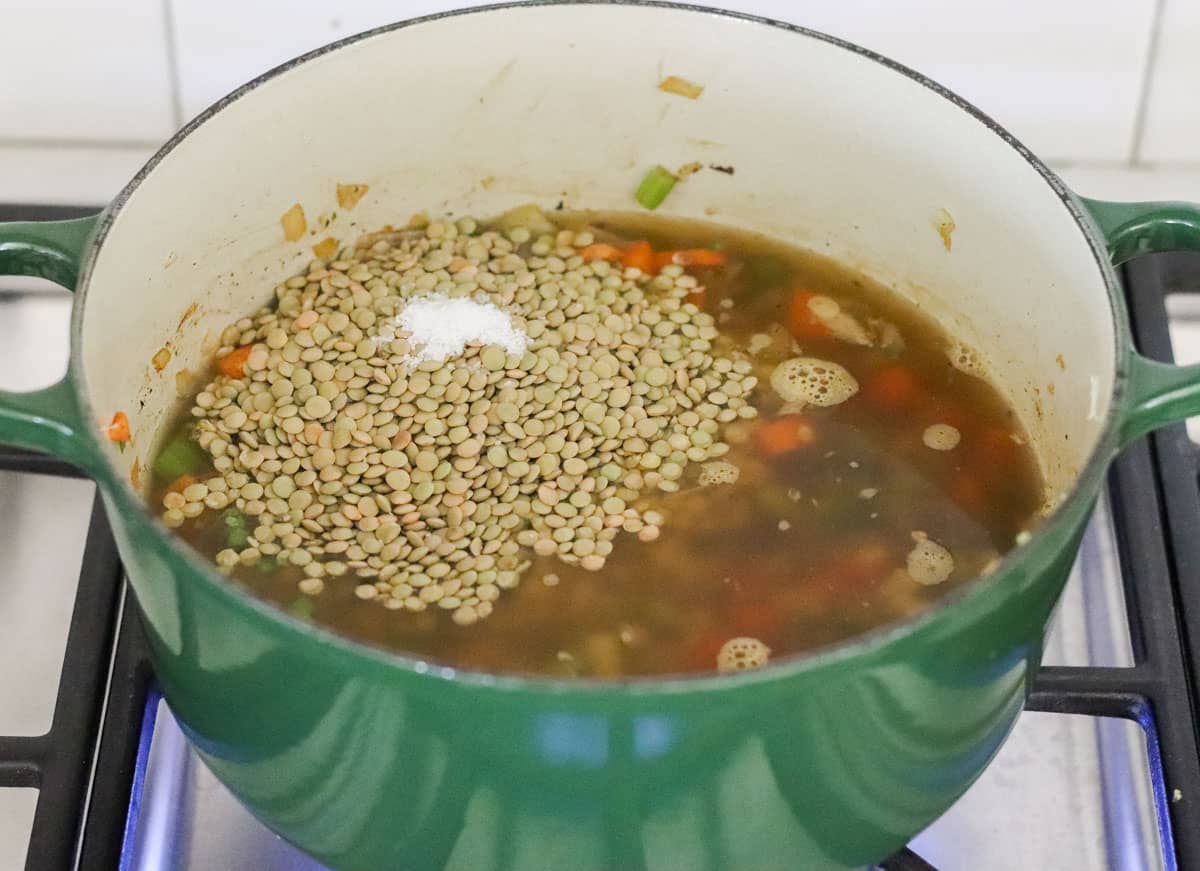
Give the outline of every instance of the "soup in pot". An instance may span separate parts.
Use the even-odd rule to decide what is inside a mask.
[[[524,207],[490,223],[461,218],[380,231],[319,259],[273,289],[270,302],[226,328],[203,387],[183,407],[156,456],[150,498],[166,524],[237,582],[284,609],[354,639],[449,665],[489,671],[604,677],[739,670],[835,643],[916,613],[990,568],[1035,522],[1044,499],[1040,472],[1015,414],[966,348],[910,302],[842,264],[766,237],[711,223],[620,213],[544,213]]]

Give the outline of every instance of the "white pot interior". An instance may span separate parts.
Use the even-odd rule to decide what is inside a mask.
[[[372,36],[299,65],[242,95],[192,131],[133,190],[102,245],[87,290],[81,352],[92,408],[99,422],[124,409],[134,428],[133,450],[111,456],[127,473],[136,459],[143,467],[190,371],[199,370],[224,326],[269,298],[274,285],[312,259],[311,245],[328,234],[345,241],[387,223],[402,224],[415,212],[490,215],[527,201],[577,208],[633,208],[632,190],[648,166],[696,161],[734,166],[736,175],[700,171],[677,187],[661,210],[756,229],[848,261],[922,305],[977,351],[1017,410],[1034,441],[1052,493],[1069,489],[1100,433],[1112,392],[1114,331],[1101,269],[1066,205],[1033,165],[984,123],[919,81],[842,46],[766,24],[680,9],[627,6],[515,7],[443,18]],[[297,201],[303,205],[311,231],[296,243],[285,242],[279,216]],[[352,212],[336,207],[337,182],[366,182],[371,190]],[[695,102],[657,90],[668,73],[705,85]],[[949,252],[934,225],[941,208],[956,221]],[[164,346],[172,356],[160,372],[151,361]],[[325,229],[317,217],[338,213]]]

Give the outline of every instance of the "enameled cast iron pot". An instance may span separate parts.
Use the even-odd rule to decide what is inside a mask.
[[[860,866],[890,853],[945,810],[990,761],[1019,713],[1047,624],[1108,462],[1124,443],[1156,426],[1200,411],[1200,370],[1150,363],[1132,349],[1113,263],[1143,251],[1200,247],[1200,209],[1182,204],[1106,204],[1079,199],[1013,138],[970,105],[914,72],[854,46],[788,25],[675,4],[501,6],[417,20],[354,37],[271,71],[206,111],[164,147],[101,215],[77,221],[0,226],[0,273],[44,275],[76,291],[69,372],[61,383],[35,394],[0,394],[0,440],[57,454],[81,467],[101,485],[147,632],[156,674],[174,711],[211,768],[266,824],[337,869],[610,869],[812,869]],[[460,672],[345,641],[258,601],[175,538],[144,508],[134,469],[147,467],[157,432],[224,325],[266,300],[274,283],[303,266],[320,235],[347,239],[420,210],[487,216],[520,203],[625,209],[645,168],[696,161],[734,166],[735,173],[699,172],[677,187],[662,210],[757,229],[850,261],[920,304],[977,349],[1019,413],[1041,460],[1054,508],[1029,542],[1010,553],[993,575],[965,586],[928,613],[840,645],[736,677],[572,682]],[[296,201],[310,217],[337,212],[328,227],[286,243],[278,219]],[[116,410],[128,413],[134,440],[122,454],[101,433]],[[371,190],[353,211],[335,207],[336,182],[367,182]],[[695,102],[655,88],[670,73],[705,85]],[[943,208],[957,224],[947,251],[933,224]],[[151,359],[165,347],[171,358],[160,372]]]

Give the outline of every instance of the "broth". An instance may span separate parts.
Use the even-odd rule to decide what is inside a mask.
[[[556,555],[538,555],[525,533],[518,553],[507,555],[521,582],[470,613],[487,618],[458,625],[471,586],[453,589],[451,607],[404,608],[418,587],[393,595],[413,567],[404,560],[382,580],[365,545],[379,525],[352,506],[343,542],[327,551],[307,538],[305,568],[284,559],[300,531],[257,540],[256,516],[242,515],[259,490],[228,489],[205,509],[171,516],[178,533],[209,559],[230,548],[231,535],[257,556],[225,558],[226,570],[258,595],[354,639],[447,664],[489,671],[606,677],[714,671],[723,650],[727,667],[759,664],[767,647],[773,659],[832,644],[920,611],[990,567],[1034,523],[1044,497],[1039,471],[1015,415],[996,389],[970,367],[970,354],[912,304],[840,263],[762,236],[709,223],[621,213],[553,214],[557,239],[530,234],[507,228],[517,252],[542,263],[572,248],[572,231],[593,245],[610,245],[626,258],[634,241],[648,241],[653,251],[709,252],[679,255],[685,287],[672,291],[711,316],[717,332],[710,357],[723,353],[756,381],[741,412],[722,415],[694,438],[664,438],[666,456],[644,461],[668,489],[616,490],[631,497],[620,533]],[[267,483],[259,504],[270,506],[270,469],[246,467],[245,412],[219,417],[190,398],[163,450],[179,462],[158,463],[150,494],[153,506],[181,505],[183,488],[241,470],[248,483]],[[771,385],[780,364],[800,356],[843,366],[858,384],[853,396],[829,405],[788,403]],[[226,346],[274,347],[277,313],[232,326],[223,339]],[[239,434],[222,438],[225,471],[217,471],[211,451],[192,447],[197,419],[219,420]],[[350,277],[382,238],[395,252],[408,236],[393,233],[341,254]],[[481,455],[505,437],[505,424],[493,417],[479,434]],[[336,560],[345,574],[325,574],[317,594],[307,565]],[[302,277],[291,285],[312,297],[338,290]],[[538,499],[536,481],[518,490],[516,516]],[[540,427],[508,445],[545,445],[553,434]],[[287,512],[300,528],[304,515],[289,483]],[[380,481],[382,465],[364,460],[358,479]],[[595,477],[595,494],[608,485],[598,459],[583,477]],[[452,523],[401,541],[435,532],[440,543],[454,535]],[[293,453],[294,468],[312,470],[312,457]],[[397,461],[408,469],[415,454],[402,445]],[[386,497],[368,517],[389,516]],[[339,272],[318,261],[309,275]],[[419,444],[421,423],[404,421]],[[226,377],[205,390],[218,399]],[[320,477],[306,485],[320,501]],[[648,300],[659,291],[642,280]],[[709,444],[728,444],[723,456]],[[177,480],[182,463],[191,477]]]

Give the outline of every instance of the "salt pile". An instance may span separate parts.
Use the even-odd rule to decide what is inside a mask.
[[[380,330],[379,339],[386,342],[403,333],[413,350],[408,359],[415,365],[428,361],[441,361],[463,354],[469,344],[500,346],[509,354],[518,355],[525,353],[529,338],[514,326],[509,315],[490,302],[479,302],[466,297],[450,297],[444,294],[434,294],[411,300],[393,321]]]

